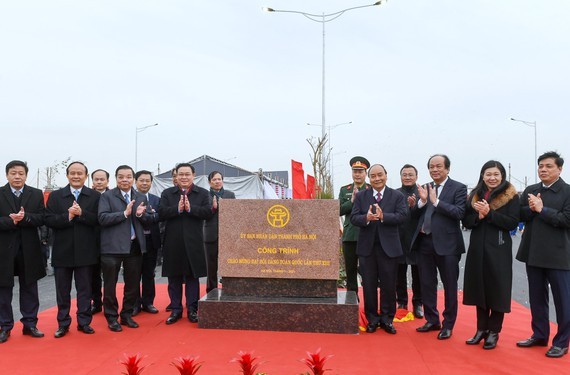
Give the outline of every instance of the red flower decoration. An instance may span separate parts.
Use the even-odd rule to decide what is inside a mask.
[[[324,369],[325,362],[334,355],[328,355],[321,358],[320,351],[320,347],[315,353],[307,352],[308,358],[300,360],[307,365],[311,371],[312,375],[323,375],[327,371],[331,371],[331,369]]]
[[[140,375],[143,371],[149,365],[141,366],[140,363],[145,357],[141,356],[140,353],[133,355],[128,355],[125,353],[124,355],[125,359],[119,362],[125,366],[127,372],[123,372],[122,374],[127,375]]]
[[[195,375],[201,367],[203,362],[198,362],[199,355],[195,357],[189,356],[187,357],[180,357],[175,359],[175,362],[172,362],[172,365],[176,367],[181,375]]]
[[[257,369],[261,363],[256,363],[254,362],[260,358],[258,357],[254,357],[252,352],[245,352],[241,351],[237,354],[241,357],[239,358],[233,358],[230,362],[239,364],[241,368],[241,372],[245,375],[255,375]]]

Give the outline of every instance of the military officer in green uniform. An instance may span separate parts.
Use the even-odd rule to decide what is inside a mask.
[[[345,216],[343,227],[342,245],[345,263],[346,277],[347,282],[346,287],[347,291],[353,291],[357,293],[358,289],[357,276],[358,258],[356,254],[357,241],[359,232],[359,228],[354,226],[350,223],[350,216],[352,209],[354,199],[357,192],[361,190],[370,188],[370,185],[366,183],[366,172],[370,165],[369,161],[365,158],[360,156],[355,156],[350,161],[350,165],[352,169],[352,176],[353,182],[347,185],[342,186],[339,193],[340,211],[340,216]]]

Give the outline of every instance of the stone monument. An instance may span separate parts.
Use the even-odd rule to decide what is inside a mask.
[[[205,328],[342,333],[358,334],[358,304],[355,292],[337,291],[340,246],[338,204],[337,200],[221,200],[219,215],[219,274],[222,278],[222,287],[211,291],[199,301],[199,328]]]

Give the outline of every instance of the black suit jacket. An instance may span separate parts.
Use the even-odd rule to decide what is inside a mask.
[[[570,270],[570,187],[561,178],[546,190],[541,189],[542,183],[532,185],[526,188],[521,198],[520,217],[525,223],[525,228],[516,259],[531,266],[553,269]],[[544,208],[540,214],[530,210],[528,200],[528,193],[536,195],[540,193]]]
[[[16,225],[8,215],[19,212],[20,207],[16,207],[13,194],[9,184],[0,188],[0,286],[10,287],[14,285],[14,262],[19,249],[23,252],[24,266],[23,275],[19,275],[24,283],[37,281],[46,275],[44,267],[38,228],[44,224],[44,198],[41,190],[25,185],[22,192],[20,205],[25,211],[25,218]]]
[[[151,216],[150,220],[146,225],[145,223],[145,228],[149,229],[151,233],[151,242],[153,249],[158,250],[161,246],[161,236],[159,222],[159,217],[158,210],[160,206],[160,198],[154,194],[148,193],[148,204],[147,211]]]
[[[439,201],[438,206],[434,209],[432,214],[431,229],[434,249],[437,254],[442,256],[449,255],[459,255],[465,252],[465,246],[461,229],[460,222],[463,218],[465,213],[467,194],[467,189],[465,185],[449,178],[448,178],[439,195]],[[417,248],[418,243],[417,239],[424,222],[426,212],[429,202],[428,197],[428,203],[420,209],[416,211],[419,215],[419,221],[412,241],[412,248]]]
[[[390,257],[398,257],[403,255],[402,247],[399,236],[398,226],[406,220],[408,212],[404,195],[396,190],[386,187],[382,198],[379,205],[383,212],[383,220],[367,222],[366,216],[370,206],[376,203],[373,189],[368,189],[360,191],[356,196],[354,201],[350,219],[353,225],[360,227],[356,252],[358,256],[368,256],[372,254],[374,243],[376,239],[378,239],[385,253]]]
[[[204,242],[214,242],[218,240],[219,228],[219,205],[217,210],[213,211],[213,216],[209,219],[204,222]],[[232,192],[224,189],[222,196],[222,199],[235,199],[235,194]],[[210,196],[210,204],[212,204],[212,198],[214,197]]]
[[[78,198],[78,202],[83,215],[74,217],[70,222],[68,210],[75,200],[69,185],[67,186],[51,193],[47,202],[45,222],[47,226],[53,229],[54,239],[52,253],[52,266],[57,267],[78,267],[97,264],[99,260],[99,250],[97,244],[97,229],[98,221],[97,217],[100,194],[84,185]]]

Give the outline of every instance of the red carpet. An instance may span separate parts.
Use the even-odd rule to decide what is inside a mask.
[[[156,305],[162,312],[156,315],[142,313],[135,318],[141,327],[137,329],[124,328],[122,333],[108,331],[103,315],[97,313],[92,324],[96,331],[94,335],[81,334],[75,330],[75,315],[70,333],[62,339],[52,338],[57,327],[55,307],[40,313],[38,328],[46,334],[46,338],[36,339],[21,335],[21,323],[17,323],[8,342],[0,345],[0,374],[120,374],[125,370],[119,363],[124,353],[133,354],[140,353],[146,357],[142,363],[150,365],[142,374],[179,374],[171,362],[179,356],[199,355],[203,365],[198,375],[240,374],[238,365],[229,361],[240,351],[254,351],[263,363],[257,371],[271,375],[303,374],[309,369],[298,360],[306,357],[306,352],[320,348],[323,355],[334,355],[327,363],[331,371],[326,374],[471,374],[475,373],[492,374],[570,374],[570,355],[557,359],[546,358],[544,354],[548,348],[521,349],[515,346],[516,341],[527,338],[530,334],[530,311],[513,301],[513,312],[507,315],[497,348],[488,352],[480,346],[468,346],[463,342],[475,332],[475,308],[460,305],[458,320],[451,339],[442,342],[436,339],[437,332],[417,333],[414,329],[423,324],[425,319],[395,324],[398,334],[390,335],[380,330],[373,334],[362,333],[355,335],[216,330],[199,329],[185,319],[168,327],[163,323],[169,314],[163,311],[167,304],[166,285],[158,285]],[[553,323],[552,333],[557,329]]]

